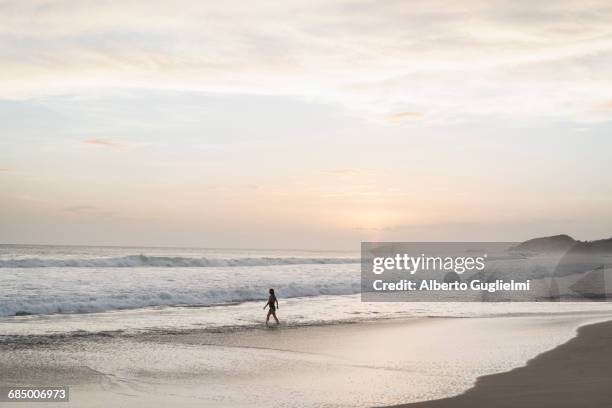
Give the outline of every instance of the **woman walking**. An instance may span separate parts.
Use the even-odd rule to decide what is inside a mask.
[[[273,316],[277,324],[281,324],[280,323],[275,313],[278,308],[278,301],[275,295],[274,290],[275,289],[270,288],[269,291],[269,296],[268,301],[264,307],[264,311],[269,306],[269,310],[266,319],[266,324],[268,327],[269,320],[271,315]]]

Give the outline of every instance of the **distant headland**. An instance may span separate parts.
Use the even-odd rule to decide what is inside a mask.
[[[534,238],[523,242],[511,248],[510,251],[531,254],[555,253],[559,252],[568,253],[599,253],[612,252],[612,238],[590,241],[582,241],[576,240],[567,234],[554,235],[554,236]]]

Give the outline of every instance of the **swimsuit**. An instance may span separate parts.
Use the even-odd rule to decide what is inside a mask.
[[[270,312],[274,313],[276,308],[275,305],[276,298],[270,297],[268,304],[269,304],[269,308]]]

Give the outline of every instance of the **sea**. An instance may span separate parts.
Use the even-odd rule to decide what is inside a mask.
[[[0,328],[3,335],[38,335],[50,333],[205,329],[228,330],[261,325],[265,319],[264,307],[270,288],[274,288],[280,303],[278,315],[283,323],[290,326],[332,324],[369,320],[420,317],[474,317],[561,313],[605,313],[611,310],[608,303],[582,302],[455,303],[451,302],[362,302],[360,294],[360,260],[358,251],[334,251],[133,247],[0,245]]]
[[[362,302],[358,251],[62,246],[0,245],[0,380],[18,385],[29,384],[37,378],[43,383],[72,384],[70,406],[183,406],[262,407],[277,406],[301,408],[382,406],[453,396],[471,387],[479,376],[510,370],[574,337],[579,326],[612,318],[612,308],[608,302]],[[265,326],[265,305],[270,287],[275,289],[280,305],[277,313],[282,325],[270,329]],[[539,274],[546,273],[547,262],[503,259],[497,268],[536,268]]]

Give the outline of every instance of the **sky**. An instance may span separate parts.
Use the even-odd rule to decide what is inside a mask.
[[[444,1],[261,1],[250,4],[239,1],[96,1],[0,0],[0,243],[186,246],[268,248],[359,249],[359,241],[514,241],[562,233],[584,240],[612,237],[612,27],[611,1],[563,0],[555,2],[450,0]]]

